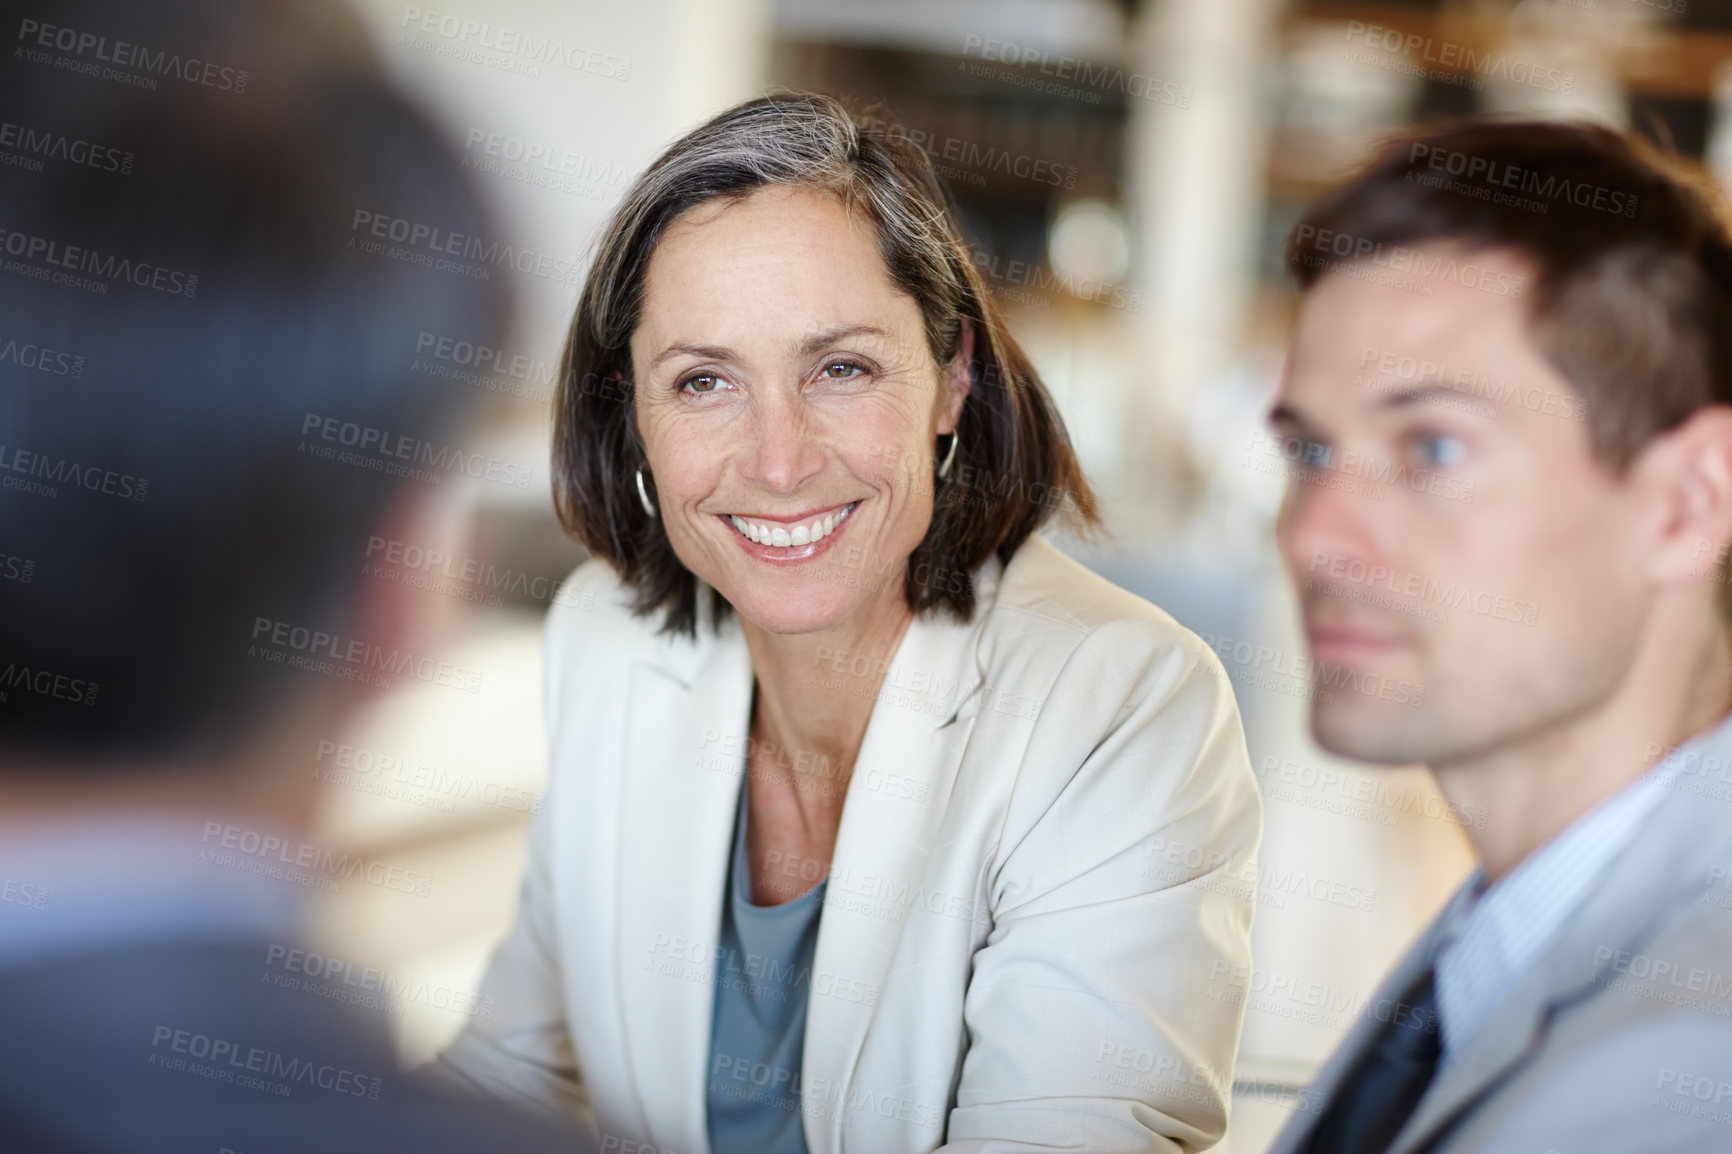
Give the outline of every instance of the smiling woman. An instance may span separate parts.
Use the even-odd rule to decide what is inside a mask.
[[[957,419],[970,390],[974,324],[960,318],[956,350],[943,370],[926,342],[920,307],[889,278],[872,227],[829,192],[771,186],[738,200],[711,201],[668,227],[648,265],[641,318],[631,342],[632,361],[646,367],[636,386],[634,416],[660,500],[662,530],[683,568],[710,586],[750,624],[776,634],[801,634],[840,624],[877,605],[876,620],[893,625],[908,612],[901,573],[933,523],[935,439],[961,443]],[[840,565],[868,578],[851,584],[828,579]],[[704,340],[686,339],[693,328],[702,328]]]
[[[819,96],[785,93],[732,108],[675,144],[638,180],[604,233],[569,336],[556,406],[556,502],[567,528],[597,555],[570,582],[606,591],[589,612],[556,597],[547,637],[551,786],[534,828],[519,920],[484,983],[499,1012],[463,1032],[439,1064],[473,1086],[584,1116],[616,1147],[726,1152],[1202,1149],[1222,1134],[1243,1002],[1210,982],[1246,967],[1259,804],[1230,687],[1213,654],[1167,615],[1084,570],[1033,533],[1057,512],[1091,526],[1095,504],[1047,392],[1002,322],[960,235],[955,207],[906,133]]]
[[[1092,525],[1096,506],[1049,396],[1006,328],[957,227],[957,212],[922,151],[891,123],[854,117],[826,97],[793,95],[748,102],[699,128],[657,160],[631,190],[606,231],[570,331],[555,414],[556,503],[567,529],[616,565],[644,610],[665,609],[669,629],[693,631],[699,577],[640,497],[658,492],[668,463],[650,460],[645,420],[691,428],[666,402],[729,394],[735,402],[706,420],[728,422],[738,413],[776,417],[763,372],[801,372],[810,404],[780,415],[807,418],[876,414],[881,421],[857,440],[879,475],[899,471],[925,490],[932,530],[898,553],[850,552],[854,573],[903,582],[907,601],[917,611],[944,605],[963,618],[972,612],[972,588],[939,589],[938,581],[954,570],[970,574],[995,551],[1004,562],[1037,526],[1061,508]],[[932,465],[940,433],[957,474],[976,481],[932,493]],[[931,420],[888,422],[898,407],[906,418],[921,392],[932,405]],[[712,610],[726,617],[730,600],[713,585]],[[766,321],[782,340],[772,351]]]

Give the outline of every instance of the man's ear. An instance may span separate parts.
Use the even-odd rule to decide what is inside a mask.
[[[943,406],[937,428],[938,434],[948,434],[954,432],[958,423],[962,406],[972,388],[970,365],[973,359],[975,343],[975,331],[972,322],[966,317],[961,320],[961,336],[958,353],[948,367],[946,374],[947,391],[941,402]]]
[[[1727,544],[1732,541],[1732,404],[1706,406],[1644,450],[1639,464],[1658,493],[1660,514],[1647,559],[1647,571],[1657,582],[1673,586],[1697,582],[1715,573],[1727,560]]]

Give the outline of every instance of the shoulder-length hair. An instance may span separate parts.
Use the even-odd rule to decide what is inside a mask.
[[[563,350],[555,399],[553,482],[556,511],[565,530],[610,563],[633,590],[638,614],[666,611],[662,630],[696,637],[698,579],[680,562],[658,520],[644,512],[635,477],[647,461],[636,425],[629,341],[640,320],[646,271],[658,240],[682,213],[714,199],[741,199],[768,185],[827,190],[874,222],[887,271],[920,308],[930,351],[941,369],[959,354],[965,320],[975,330],[970,392],[961,409],[955,461],[947,478],[936,486],[931,525],[904,568],[905,601],[915,614],[943,608],[965,622],[974,616],[973,572],[995,553],[1004,563],[1057,510],[1086,528],[1099,525],[1097,506],[1055,406],[1028,359],[1010,335],[960,232],[958,208],[907,131],[882,115],[852,112],[830,97],[807,93],[778,93],[734,106],[675,142],[635,181],[603,232]],[[712,588],[712,621],[719,625],[731,606]]]

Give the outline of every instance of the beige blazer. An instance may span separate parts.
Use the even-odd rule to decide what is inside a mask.
[[[1199,1150],[1222,1135],[1243,1008],[1208,994],[1216,967],[1247,965],[1260,805],[1235,703],[1219,660],[1170,617],[1032,537],[1009,563],[982,567],[973,622],[918,618],[908,627],[875,705],[846,792],[810,981],[801,1091],[804,1134],[811,1154],[1084,1149],[1093,1152]],[[444,1071],[488,1092],[575,1113],[597,1128],[603,1151],[707,1154],[706,1096],[717,940],[755,678],[736,618],[715,634],[704,617],[697,642],[657,635],[652,621],[633,617],[612,570],[593,560],[571,575],[547,621],[546,692],[552,763],[546,802],[534,822],[518,920],[483,980],[496,1014],[473,1022],[438,1061]],[[834,677],[838,654],[811,675]]]

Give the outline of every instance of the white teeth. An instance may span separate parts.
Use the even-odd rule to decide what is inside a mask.
[[[737,515],[731,515],[730,520],[736,530],[753,542],[783,548],[803,546],[820,540],[831,533],[851,512],[852,505],[817,519],[808,525],[795,526],[791,531],[786,527],[750,521]]]

